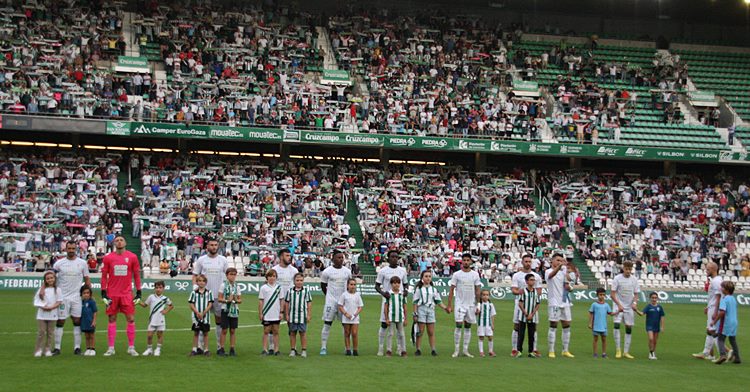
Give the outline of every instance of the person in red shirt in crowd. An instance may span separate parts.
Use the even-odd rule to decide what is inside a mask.
[[[115,251],[104,256],[101,272],[101,296],[107,305],[106,312],[109,321],[108,328],[108,349],[103,356],[111,356],[115,354],[114,344],[117,332],[117,313],[124,313],[127,321],[126,331],[128,342],[128,354],[132,356],[139,356],[134,347],[135,333],[135,323],[134,319],[135,309],[134,304],[140,303],[141,297],[140,265],[136,255],[125,249],[126,241],[123,236],[118,236],[114,239]],[[133,297],[131,284],[134,280],[136,292],[135,298]]]

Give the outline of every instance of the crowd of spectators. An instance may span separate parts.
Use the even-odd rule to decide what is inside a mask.
[[[624,260],[634,261],[636,276],[645,278],[650,275],[661,274],[675,282],[684,282],[697,271],[703,270],[707,261],[715,261],[726,275],[738,277],[747,275],[750,234],[750,197],[746,183],[720,175],[708,182],[696,176],[661,177],[656,179],[644,178],[634,174],[624,176],[578,171],[574,172],[550,173],[543,178],[541,185],[553,204],[558,218],[562,220],[581,254],[597,271],[599,278],[608,279],[615,275]]]
[[[288,247],[292,250],[295,266],[310,276],[315,276],[330,263],[330,255],[335,248],[346,251],[358,245],[350,235],[350,228],[344,219],[351,179],[356,171],[355,167],[298,161],[282,163],[264,162],[222,158],[222,160],[188,156],[158,156],[144,155],[135,163],[143,167],[141,179],[144,188],[137,207],[132,211],[133,236],[142,238],[142,258],[151,269],[175,269],[179,273],[189,272],[192,264],[203,251],[203,244],[210,238],[218,239],[222,255],[229,257],[249,274],[260,275],[273,264],[278,248]]]
[[[485,136],[499,138],[539,139],[537,119],[544,119],[545,108],[543,102],[504,93],[503,87],[508,86],[509,77],[504,34],[501,25],[491,25],[479,18],[445,15],[438,12],[424,12],[418,15],[398,15],[386,9],[369,12],[350,10],[330,18],[328,23],[333,49],[339,58],[339,65],[356,75],[362,75],[367,93],[362,98],[357,112],[359,129],[364,132],[381,132],[444,135],[448,134]]]
[[[78,256],[90,261],[90,269],[96,270],[102,256],[113,249],[112,244],[113,238],[123,230],[119,216],[125,213],[132,200],[123,199],[118,192],[118,174],[120,170],[121,157],[118,153],[98,156],[47,151],[24,152],[11,150],[3,152],[0,158],[0,232],[2,236],[2,262],[8,269],[42,270],[50,266],[57,254],[64,251],[66,241],[75,241],[78,245]]]
[[[406,266],[415,274],[429,267],[439,276],[448,276],[460,268],[462,252],[470,252],[475,258],[475,268],[486,278],[493,282],[503,281],[515,272],[522,256],[527,253],[533,256],[532,269],[542,271],[549,266],[551,255],[557,252],[572,258],[572,253],[561,246],[561,225],[547,214],[538,213],[533,200],[533,174],[519,170],[509,173],[471,173],[456,167],[437,167],[432,169],[408,166],[392,167],[385,171],[362,171],[355,184],[355,192],[360,213],[359,221],[364,234],[364,259],[380,267],[384,262],[387,249],[404,249]]]

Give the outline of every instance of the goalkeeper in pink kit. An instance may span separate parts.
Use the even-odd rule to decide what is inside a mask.
[[[101,292],[102,298],[107,305],[106,312],[109,320],[108,329],[108,349],[103,356],[111,356],[115,354],[114,344],[117,332],[116,322],[118,313],[125,314],[127,324],[126,331],[128,342],[128,354],[132,356],[139,356],[134,347],[135,333],[135,323],[134,319],[135,305],[141,301],[141,291],[140,268],[137,256],[129,251],[125,250],[126,242],[123,236],[117,236],[114,241],[115,251],[105,256],[103,260],[101,283]],[[132,293],[132,283],[133,279],[135,283],[136,294],[134,299]]]

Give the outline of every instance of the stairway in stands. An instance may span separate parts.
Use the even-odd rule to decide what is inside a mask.
[[[137,255],[140,261],[141,249],[141,243],[140,238],[136,238],[132,236],[132,231],[133,227],[132,223],[132,219],[130,215],[121,215],[121,222],[123,226],[123,231],[122,233],[127,242],[126,249]],[[123,196],[125,195],[125,191],[129,182],[127,169],[121,170],[118,176],[118,193]],[[142,190],[142,184],[138,173],[133,173],[134,180],[133,185],[136,190],[136,194],[139,194]]]
[[[361,227],[358,220],[359,212],[357,204],[354,199],[350,199],[347,204],[347,212],[344,220],[350,225],[350,234],[356,241],[356,247],[351,249],[353,253],[363,253],[363,238],[364,238]],[[360,262],[361,273],[364,275],[375,275],[376,273],[374,266],[370,263],[364,263]]]
[[[585,284],[590,286],[593,284],[598,286],[598,281],[582,256],[581,252],[577,249],[574,250],[573,262],[579,270],[580,278],[581,282]],[[567,231],[563,229],[561,237],[561,244],[564,248],[571,244],[575,248],[575,244],[571,240]]]

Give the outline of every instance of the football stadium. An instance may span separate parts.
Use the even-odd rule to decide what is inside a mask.
[[[746,390],[750,382],[746,356],[750,299],[750,0],[412,0],[408,1],[168,0],[3,0],[0,11],[0,358],[5,365],[0,390],[267,390],[595,390]]]

